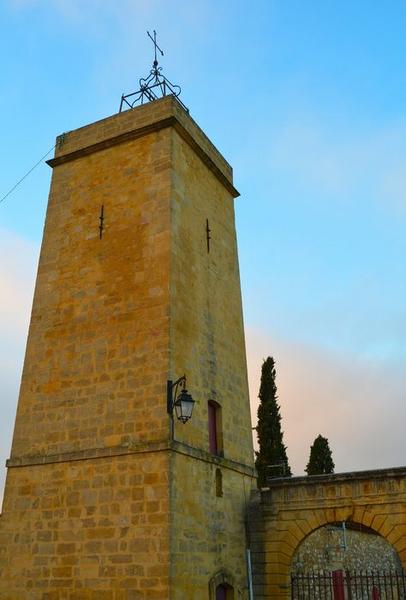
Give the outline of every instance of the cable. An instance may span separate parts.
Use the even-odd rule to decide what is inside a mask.
[[[1,203],[19,186],[22,182],[39,164],[55,149],[56,145],[56,144],[43,156],[42,156],[40,160],[12,187],[0,200],[0,204]]]

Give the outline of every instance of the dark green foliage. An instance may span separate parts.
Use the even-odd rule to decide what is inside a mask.
[[[258,474],[258,487],[264,487],[266,484],[266,478],[270,477],[291,476],[291,472],[288,462],[285,445],[283,443],[283,433],[281,430],[281,416],[276,394],[277,390],[275,382],[275,367],[273,357],[268,357],[263,363],[262,367],[261,380],[259,395],[260,402],[257,413],[258,419],[256,430],[259,446],[259,450],[256,454],[256,459],[255,463]]]
[[[329,447],[328,439],[320,435],[318,435],[310,449],[310,456],[309,461],[305,470],[308,475],[328,474],[334,472],[334,463],[332,459],[332,453]]]

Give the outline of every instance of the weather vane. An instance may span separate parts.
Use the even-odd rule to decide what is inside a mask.
[[[184,109],[189,112],[187,107],[183,104],[179,97],[181,90],[180,86],[172,84],[162,73],[162,67],[158,67],[157,50],[164,57],[164,52],[158,45],[156,41],[156,32],[154,29],[153,36],[147,30],[147,34],[154,44],[154,60],[153,65],[148,77],[139,79],[139,90],[135,92],[124,95],[124,93],[121,98],[119,113],[127,107],[132,108],[138,103],[142,104],[147,101],[153,101],[161,97],[168,95],[174,95],[178,100]]]

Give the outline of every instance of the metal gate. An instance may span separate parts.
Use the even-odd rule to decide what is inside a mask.
[[[291,574],[291,600],[406,600],[406,572],[383,572],[377,571],[359,572],[339,571],[332,572],[299,574],[300,573]]]

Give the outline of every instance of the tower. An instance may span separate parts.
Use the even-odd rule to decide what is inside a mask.
[[[213,600],[221,588],[228,598],[246,597],[247,583],[244,532],[244,510],[254,474],[246,365],[233,202],[238,193],[233,186],[231,168],[173,95],[168,96],[76,130],[58,138],[55,156],[49,163],[53,173],[13,439],[0,524],[0,600],[100,599]],[[175,419],[174,428],[167,410],[167,382],[183,375],[196,402],[192,419],[185,425]]]

